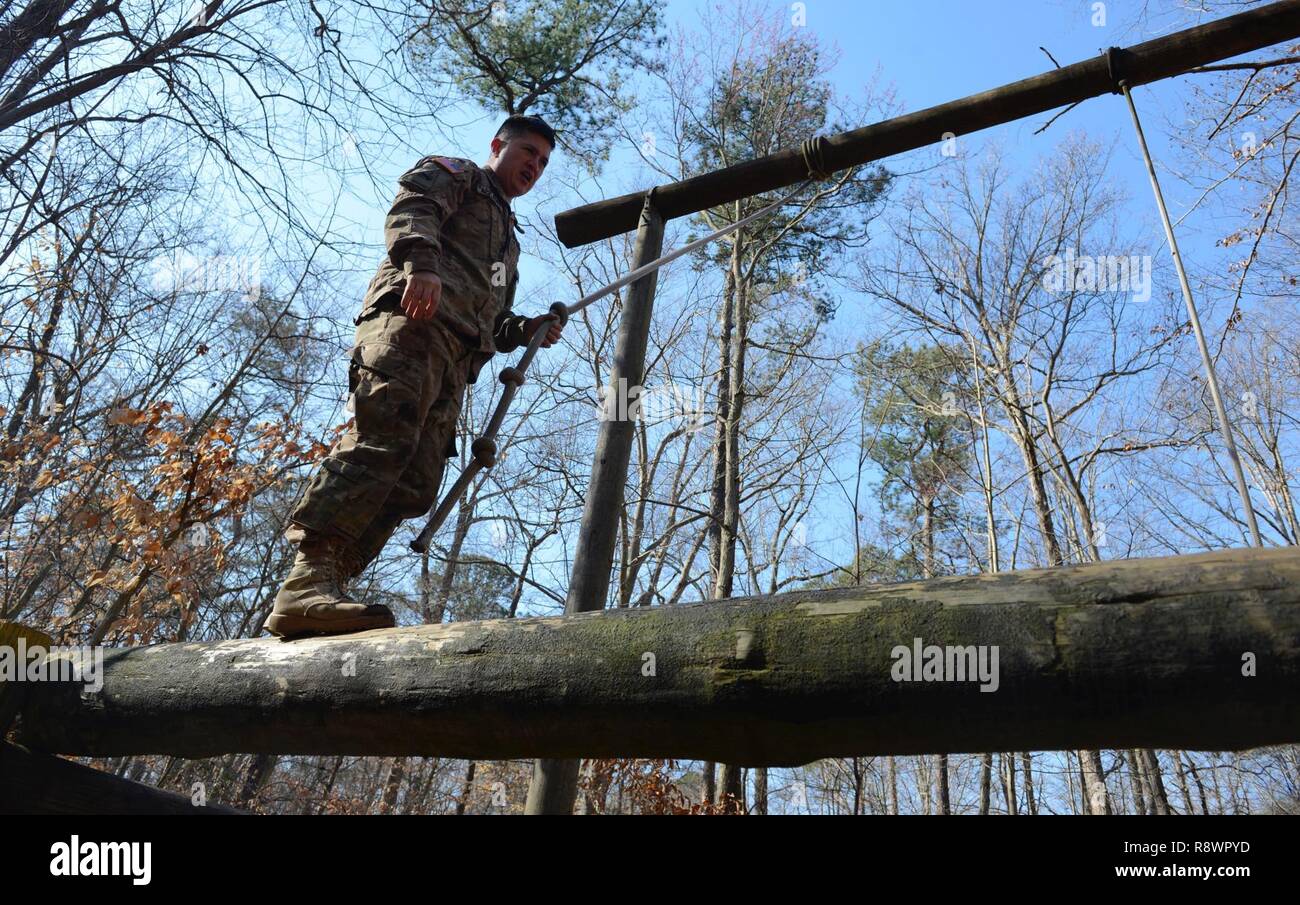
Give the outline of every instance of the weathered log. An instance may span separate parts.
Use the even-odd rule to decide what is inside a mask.
[[[26,645],[40,647],[48,649],[52,642],[52,636],[18,623],[0,620],[0,649],[9,648],[15,649],[20,640]],[[0,676],[0,741],[6,735],[11,724],[21,708],[27,686],[22,683],[5,681]]]
[[[226,815],[247,813],[236,809],[216,804],[196,806],[189,798],[45,754],[34,753],[21,747],[0,741],[0,813],[11,815],[75,815],[94,814],[117,815],[155,814]]]
[[[84,756],[158,752],[200,758],[230,752],[447,756],[486,759],[529,757],[680,757],[749,765],[791,765],[831,756],[1096,748],[1231,750],[1300,741],[1300,548],[1222,552],[729,600],[693,605],[385,630],[332,638],[181,643],[106,652],[102,691],[93,695],[65,685],[31,685],[19,736],[29,747]],[[898,667],[919,637],[921,646],[984,647],[998,656],[995,692],[973,681],[898,681]]]
[[[823,169],[833,172],[941,142],[946,135],[962,136],[1114,91],[1115,86],[1106,57],[1100,56],[971,96],[826,138]],[[1283,0],[1123,49],[1123,76],[1133,88],[1170,77],[1195,68],[1300,37],[1300,0]],[[656,188],[656,206],[666,220],[796,184],[808,176],[800,150],[793,148]],[[556,215],[557,235],[567,247],[575,247],[635,229],[645,194],[644,190],[577,207]]]

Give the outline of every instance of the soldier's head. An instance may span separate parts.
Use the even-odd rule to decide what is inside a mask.
[[[538,116],[512,115],[503,122],[491,143],[491,155],[484,166],[493,170],[504,192],[511,198],[525,194],[535,185],[545,168],[555,145],[555,130]]]

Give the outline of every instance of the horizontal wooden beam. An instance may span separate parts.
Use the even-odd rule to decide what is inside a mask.
[[[1114,91],[1107,58],[1100,56],[987,91],[855,130],[825,137],[824,168],[831,173],[937,143],[947,134],[962,136]],[[1283,0],[1123,49],[1123,75],[1133,88],[1183,73],[1188,70],[1300,37],[1300,0]],[[656,206],[665,219],[680,217],[743,198],[794,185],[808,176],[799,148],[794,148],[656,188]],[[566,210],[555,217],[558,237],[568,247],[575,247],[635,229],[646,192],[640,191]]]
[[[793,765],[829,756],[1128,747],[1226,750],[1300,741],[1300,548],[1244,550],[737,599],[700,604],[396,629],[290,642],[267,639],[172,644],[107,651],[100,693],[52,683],[32,684],[20,724],[20,740],[34,749],[80,755],[162,753],[201,758],[229,752],[433,756],[474,758],[677,757],[750,765]],[[967,664],[986,666],[985,678],[954,672]],[[944,651],[937,681],[932,648]]]

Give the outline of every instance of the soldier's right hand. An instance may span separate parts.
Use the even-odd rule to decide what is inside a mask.
[[[426,319],[431,318],[439,306],[442,287],[441,279],[433,271],[416,271],[407,279],[401,305],[407,316],[413,319]]]

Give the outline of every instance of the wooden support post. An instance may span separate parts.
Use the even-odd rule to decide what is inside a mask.
[[[627,413],[639,396],[643,378],[658,270],[633,283],[628,290],[607,388],[565,609],[570,614],[603,609],[608,591],[636,425]],[[572,813],[580,761],[539,759],[535,764],[526,804],[528,814],[565,814]],[[653,190],[643,200],[632,265],[634,269],[657,259],[662,253],[665,222],[657,210]]]

